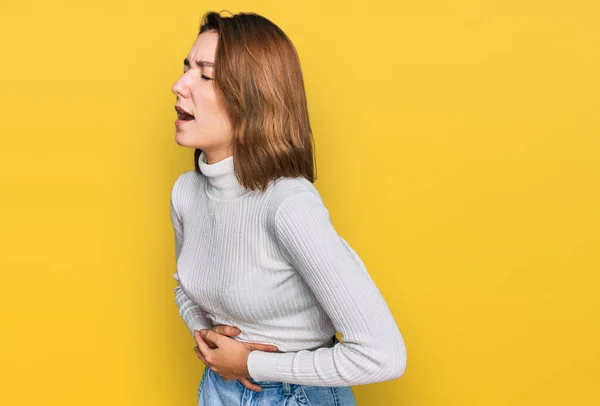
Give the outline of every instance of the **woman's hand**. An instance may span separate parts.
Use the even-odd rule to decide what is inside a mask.
[[[276,346],[264,344],[240,342],[229,337],[231,337],[239,334],[241,331],[235,327],[219,325],[214,327],[210,330],[197,330],[194,332],[195,340],[198,345],[194,349],[199,359],[214,372],[219,374],[222,378],[229,381],[237,379],[247,388],[258,392],[263,391],[261,387],[249,381],[250,376],[247,367],[247,361],[249,353],[253,350],[275,352],[279,351]]]

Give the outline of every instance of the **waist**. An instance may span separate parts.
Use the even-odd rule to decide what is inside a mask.
[[[314,342],[308,345],[304,345],[303,342],[290,339],[280,338],[282,339],[259,339],[251,336],[241,337],[239,336],[231,337],[241,342],[256,343],[274,345],[279,348],[279,353],[295,352],[304,350],[313,351],[322,348],[328,348],[333,346],[339,341],[335,335],[320,344]]]
[[[321,348],[332,346],[336,330],[332,323],[324,323],[316,326],[314,322],[307,323],[303,323],[302,320],[297,320],[282,322],[278,320],[265,320],[257,322],[250,321],[232,320],[228,317],[221,317],[210,314],[208,316],[214,326],[219,325],[229,325],[239,328],[241,333],[230,338],[244,342],[273,345],[279,348],[280,352],[295,352],[303,350],[314,350]]]

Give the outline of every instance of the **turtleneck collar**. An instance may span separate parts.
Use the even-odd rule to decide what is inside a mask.
[[[213,164],[208,164],[206,156],[202,150],[198,162],[200,170],[207,180],[207,185],[206,192],[211,197],[222,200],[228,200],[237,198],[248,192],[239,182],[235,174],[233,156],[224,159]]]

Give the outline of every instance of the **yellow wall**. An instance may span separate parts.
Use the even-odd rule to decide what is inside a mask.
[[[317,147],[319,187],[338,230],[362,257],[389,304],[407,341],[408,359],[406,375],[397,381],[354,388],[360,405],[444,406],[487,405],[599,405],[600,353],[599,281],[600,261],[600,138],[600,7],[594,1],[376,1],[364,2],[164,1],[49,2],[37,0],[0,5],[1,60],[0,123],[0,359],[1,405],[194,405],[202,365],[193,354],[191,337],[177,314],[173,298],[174,246],[168,210],[169,191],[178,174],[192,168],[191,152],[174,143],[174,96],[170,91],[195,36],[200,17],[207,10],[255,11],[277,22],[295,42],[302,60]]]

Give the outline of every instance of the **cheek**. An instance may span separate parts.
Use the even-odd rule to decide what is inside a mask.
[[[195,117],[199,117],[206,118],[213,116],[217,106],[216,99],[213,94],[207,94],[207,92],[197,92],[194,96]]]
[[[196,112],[196,118],[204,121],[207,125],[216,126],[220,128],[229,127],[229,122],[226,111],[213,92],[210,94],[198,95],[195,102]]]

